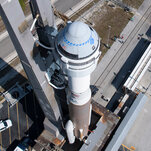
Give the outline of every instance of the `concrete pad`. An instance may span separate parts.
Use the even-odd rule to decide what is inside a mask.
[[[150,132],[151,124],[151,116],[150,112],[151,104],[150,98],[146,103],[142,110],[139,114],[136,120],[133,125],[128,134],[123,142],[124,145],[129,146],[133,146],[135,147],[137,151],[150,151],[151,147],[151,130]]]

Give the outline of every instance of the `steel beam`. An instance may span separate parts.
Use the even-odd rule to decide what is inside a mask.
[[[117,118],[120,119],[120,117],[119,117],[110,111],[106,108],[100,104],[96,102],[93,100],[92,100],[91,104],[92,102],[92,110],[96,113],[101,116],[101,122],[104,123],[108,121],[106,120],[109,120],[113,122],[115,122],[113,121]]]
[[[56,28],[55,20],[53,11],[51,5],[51,1],[49,0],[30,0],[30,4],[32,8],[33,19],[34,18],[35,18],[38,13],[40,15],[40,19],[43,27],[47,25],[51,27],[55,27]]]
[[[60,108],[58,104],[58,103],[54,97],[53,90],[49,85],[45,77],[45,66],[41,58],[38,50],[34,46],[34,41],[31,33],[28,27],[28,25],[22,10],[18,1],[19,0],[0,0],[0,16],[2,17],[11,39],[17,52],[24,69],[32,86],[41,106],[43,110],[45,115],[55,128],[56,135],[57,137],[58,131],[56,133],[56,129],[61,129],[61,117]],[[46,17],[45,20],[51,25],[54,23]],[[45,1],[40,1],[45,5],[46,3]],[[51,11],[50,13],[49,10],[44,10],[49,12],[49,15],[51,15]]]
[[[89,135],[87,139],[80,149],[80,151],[99,151],[103,149],[105,145],[111,134],[115,128],[119,120],[119,117],[113,113],[111,112],[101,105],[93,100],[92,101],[92,109],[95,113],[100,115],[101,117],[99,121],[97,122],[96,127]]]

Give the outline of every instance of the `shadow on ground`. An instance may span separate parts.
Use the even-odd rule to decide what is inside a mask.
[[[151,37],[151,26],[150,26],[146,33],[147,36],[150,37]]]
[[[113,79],[112,84],[116,89],[117,90],[108,104],[107,107],[109,110],[114,111],[117,107],[119,103],[119,101],[123,96],[124,94],[122,88],[128,77],[131,73],[135,67],[141,57],[145,51],[148,46],[149,46],[150,42],[143,38],[141,38],[139,42],[130,55],[120,70],[117,74],[115,72],[116,77]]]
[[[117,90],[124,84],[128,77],[131,73],[135,67],[141,57],[147,48],[149,46],[150,42],[142,38],[134,49],[122,67],[118,73],[117,73],[115,78],[113,79],[112,84]]]
[[[1,145],[5,148],[8,148],[8,150],[12,151],[15,146],[19,143],[18,132],[18,124],[19,122],[20,134],[20,139],[27,135],[33,140],[39,136],[43,130],[44,129],[43,122],[45,116],[37,100],[33,91],[31,91],[31,92],[19,101],[18,106],[16,105],[12,106],[14,107],[9,108],[10,115],[10,119],[12,120],[13,125],[11,128],[11,137],[8,130],[2,132],[2,140],[3,144]],[[8,64],[1,58],[0,59],[0,63],[4,64],[3,65],[3,66],[0,70],[0,79],[3,79],[0,84],[1,86],[1,91],[3,92],[8,91],[8,89],[15,85],[17,81],[22,87],[25,91],[24,86],[26,82],[27,84],[27,79],[22,73],[18,73],[12,66]],[[0,110],[0,119],[4,119],[8,118],[8,104],[6,101],[3,103],[3,107]],[[19,116],[17,119],[17,107],[18,109]],[[11,73],[15,76],[10,79],[8,78],[11,77]],[[27,128],[27,117],[28,119],[28,131]],[[14,63],[12,63],[13,66],[17,65]],[[5,81],[4,77],[6,77],[6,81]],[[11,140],[11,146],[10,143],[10,138]]]

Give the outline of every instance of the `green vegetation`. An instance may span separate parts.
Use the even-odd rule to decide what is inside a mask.
[[[25,4],[26,0],[19,0],[19,2],[24,12],[26,5]]]

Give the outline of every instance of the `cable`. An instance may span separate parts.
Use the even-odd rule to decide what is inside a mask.
[[[33,36],[33,38],[36,44],[37,44],[46,49],[50,50],[54,50],[54,48],[50,47],[48,47],[44,45],[41,43],[40,42],[38,39]],[[39,14],[37,14],[36,17],[33,22],[31,26],[30,31],[32,32],[35,25],[39,17]]]
[[[50,47],[48,47],[44,45],[41,43],[40,42],[37,38],[35,41],[35,43],[46,49],[50,50],[54,50],[56,48]]]

